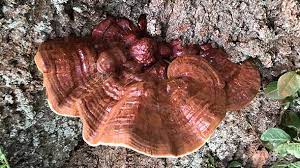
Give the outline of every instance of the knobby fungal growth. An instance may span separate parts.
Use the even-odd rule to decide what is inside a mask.
[[[260,87],[260,76],[258,70],[248,61],[241,64],[235,64],[229,61],[226,54],[220,49],[213,48],[210,44],[198,45],[183,45],[179,39],[168,43],[148,35],[146,31],[146,20],[144,15],[140,17],[137,26],[127,19],[109,17],[96,26],[92,33],[91,37],[83,38],[69,37],[58,39],[50,40],[41,44],[35,57],[35,61],[38,68],[43,74],[43,81],[51,109],[59,115],[79,117],[83,124],[83,138],[91,146],[103,145],[124,146],[150,156],[159,157],[174,157],[186,155],[200,148],[212,134],[224,117],[226,112],[230,110],[239,110],[248,104],[257,93]]]

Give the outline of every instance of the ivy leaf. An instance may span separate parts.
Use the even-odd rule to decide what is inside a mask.
[[[287,142],[291,140],[291,138],[284,130],[277,128],[270,128],[264,132],[261,136],[260,139],[263,141],[269,142],[275,147],[276,147],[281,144]]]
[[[278,83],[278,91],[279,95],[281,98],[285,98],[294,94],[300,89],[300,75],[295,72],[296,71],[292,71],[284,74],[279,78]]]
[[[282,125],[287,126],[285,127],[293,128],[297,130],[299,130],[300,128],[300,118],[297,113],[292,111],[290,111],[286,112],[283,116],[282,121]]]
[[[286,143],[279,145],[275,150],[275,152],[282,156],[283,157],[287,155],[288,154],[290,154],[296,157],[296,158],[300,158],[300,143]]]
[[[242,165],[239,161],[235,160],[233,162],[232,160],[228,166],[228,168],[241,168],[242,166]]]
[[[276,81],[274,81],[270,83],[265,87],[265,90],[266,96],[272,99],[282,99],[279,95],[278,89],[277,84],[278,86],[278,82]]]
[[[261,140],[266,141],[272,142],[273,141],[282,141],[283,143],[289,141],[291,138],[285,131],[279,128],[270,128],[264,132],[261,136]]]

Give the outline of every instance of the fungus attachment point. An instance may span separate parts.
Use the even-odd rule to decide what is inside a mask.
[[[50,40],[41,44],[35,57],[35,61],[38,68],[43,74],[43,80],[50,108],[60,115],[79,117],[83,123],[83,139],[91,146],[104,145],[123,146],[153,157],[176,157],[186,155],[200,148],[210,137],[223,119],[227,110],[239,110],[250,102],[259,90],[260,82],[259,71],[248,61],[241,64],[235,64],[229,61],[225,52],[219,49],[213,48],[208,44],[200,46],[196,45],[183,46],[179,40],[175,41],[171,44],[151,38],[146,32],[146,21],[142,15],[137,27],[127,19],[117,19],[110,17],[101,22],[92,32],[92,36],[88,38],[76,38],[72,37],[60,39]]]

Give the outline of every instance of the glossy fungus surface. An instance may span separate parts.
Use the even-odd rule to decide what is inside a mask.
[[[198,45],[183,45],[180,40],[174,40],[169,43],[154,38],[147,34],[145,17],[143,14],[136,25],[129,19],[109,17],[98,24],[92,32],[91,37],[80,38],[76,37],[68,37],[46,41],[41,44],[35,57],[35,61],[38,68],[43,74],[43,81],[51,109],[59,115],[79,117],[83,124],[83,138],[91,146],[103,145],[124,146],[150,156],[159,157],[176,157],[185,155],[198,149],[208,140],[229,110],[239,110],[248,104],[256,95],[260,87],[260,76],[258,71],[250,61],[239,64],[232,63],[227,58],[227,54],[221,49],[213,48],[210,44]]]

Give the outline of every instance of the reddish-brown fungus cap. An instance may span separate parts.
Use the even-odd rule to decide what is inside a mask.
[[[239,110],[249,104],[254,97],[255,97],[259,90],[260,86],[260,75],[258,71],[250,61],[247,61],[239,65],[239,71],[233,76],[231,80],[227,82],[227,87],[226,92],[228,100],[227,103],[227,110]]]
[[[74,38],[67,38],[63,39],[50,40],[46,43],[43,43],[39,48],[37,53],[35,57],[35,62],[38,68],[43,74],[43,83],[46,88],[46,90],[50,107],[57,113],[62,115],[73,116],[79,116],[77,110],[72,107],[73,101],[69,96],[75,88],[83,84],[88,81],[89,75],[96,72],[95,66],[96,54],[92,48],[91,50],[91,45],[87,40]]]
[[[259,73],[249,61],[240,65],[230,62],[223,51],[215,49],[208,45],[202,46],[203,54],[198,56],[199,49],[197,45],[184,46],[175,41],[172,49],[168,43],[165,47],[157,46],[158,42],[153,38],[146,36],[146,25],[145,18],[141,18],[138,29],[127,19],[119,19],[109,18],[100,23],[94,30],[92,34],[93,43],[81,38],[70,38],[51,40],[44,43],[40,46],[35,57],[35,61],[44,78],[44,84],[50,106],[57,114],[80,117],[83,124],[83,138],[89,144],[94,146],[102,144],[127,147],[150,156],[159,157],[172,157],[183,156],[200,148],[208,139],[225,116],[226,110],[237,110],[248,104],[258,91],[260,80]],[[168,58],[168,55],[179,55],[169,65],[161,60],[162,56]]]
[[[205,44],[207,45],[201,47],[205,49],[202,55],[218,72],[220,76],[225,82],[225,89],[227,96],[227,110],[239,110],[244,107],[255,97],[258,92],[260,88],[260,76],[259,72],[253,64],[249,60],[241,64],[236,64],[227,59],[227,55],[222,49],[212,48],[209,44]]]
[[[83,137],[87,143],[94,146],[102,144],[127,147],[151,156],[161,157],[180,156],[191,152],[202,146],[210,136],[223,118],[225,114],[224,108],[216,108],[216,102],[211,99],[210,87],[205,86],[199,79],[192,76],[187,77],[181,74],[180,77],[172,78],[158,83],[151,81],[145,81],[137,82],[125,87],[121,95],[120,99],[112,99],[107,93],[108,90],[115,90],[115,89],[99,87],[96,83],[99,79],[92,79],[88,85],[83,90],[92,90],[82,96],[77,102],[77,106],[83,122]],[[120,85],[121,81],[114,81]],[[220,107],[222,103],[218,102]]]
[[[79,116],[83,123],[83,137],[88,144],[93,145],[105,144],[128,147],[150,156],[180,156],[191,152],[201,147],[210,136],[223,118],[225,114],[223,100],[216,101],[217,96],[210,96],[215,85],[221,88],[219,79],[216,73],[204,59],[186,56],[181,57],[172,62],[169,67],[168,74],[169,79],[153,81],[154,78],[148,78],[148,72],[140,74],[142,80],[128,83],[126,78],[110,76],[106,77],[98,74],[95,69],[96,55],[88,46],[86,41],[80,43],[73,39],[62,42],[52,41],[42,44],[35,58],[37,64],[44,76],[44,83],[48,95],[49,103],[59,114],[66,115]],[[223,94],[221,89],[217,89],[214,93],[221,95]],[[159,67],[157,73],[161,73]],[[203,73],[204,77],[198,77]],[[79,53],[85,53],[83,56]]]
[[[216,70],[210,65],[209,65],[207,61],[200,57],[195,55],[188,55],[186,56],[178,57],[169,65],[167,74],[169,78],[175,78],[182,77],[182,76],[191,78],[198,82],[200,86],[207,88],[207,93],[205,93],[205,95],[209,95],[210,101],[210,102],[214,103],[214,107],[213,108],[217,111],[221,111],[224,109],[225,105],[225,101],[224,82],[219,76]]]

